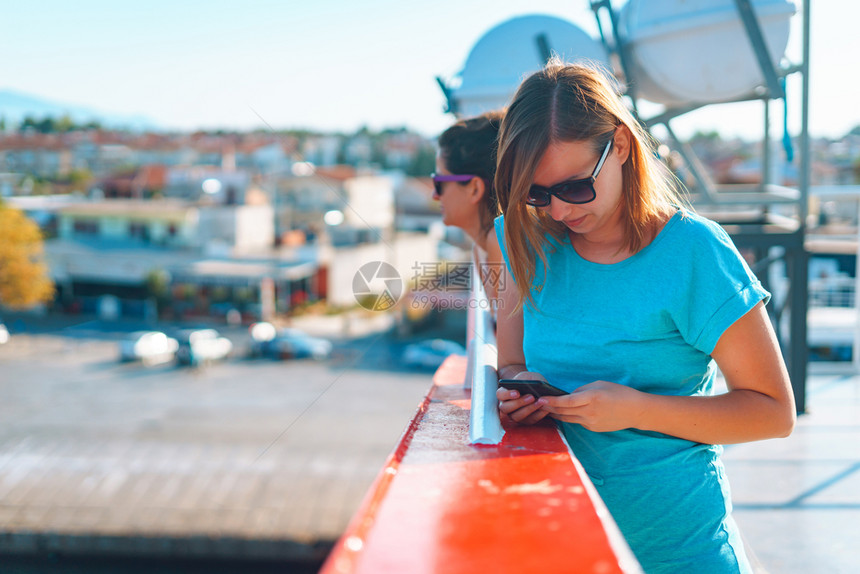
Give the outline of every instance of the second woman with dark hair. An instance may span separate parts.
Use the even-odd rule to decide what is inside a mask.
[[[473,241],[473,262],[480,267],[480,274],[487,297],[492,302],[496,300],[498,281],[503,262],[493,225],[494,219],[499,213],[494,185],[498,131],[503,117],[502,112],[491,112],[472,118],[460,120],[443,132],[438,141],[436,171],[433,175],[434,189],[434,198],[440,202],[443,221],[446,225],[461,228]]]

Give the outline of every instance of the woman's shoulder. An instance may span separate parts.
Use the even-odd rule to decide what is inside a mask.
[[[706,217],[684,208],[679,208],[678,212],[671,219],[667,227],[671,226],[672,231],[686,240],[693,238],[705,240],[709,238],[721,238],[726,235],[725,230],[716,222]]]
[[[678,254],[685,253],[694,260],[707,261],[713,261],[717,259],[734,258],[738,257],[738,251],[731,237],[719,223],[697,213],[681,208],[679,212],[667,226],[671,225],[671,231],[667,236],[666,245],[669,251]]]

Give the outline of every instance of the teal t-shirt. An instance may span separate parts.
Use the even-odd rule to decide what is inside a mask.
[[[523,305],[523,348],[527,369],[541,374],[552,384],[569,391],[596,380],[606,380],[658,395],[712,395],[716,366],[710,355],[724,331],[761,301],[770,297],[750,270],[725,231],[715,222],[680,209],[650,244],[636,254],[616,264],[597,264],[581,258],[569,242],[546,236],[547,267],[537,258],[532,294],[535,305]],[[730,515],[731,500],[718,445],[701,444],[658,433],[632,429],[602,433],[589,431],[575,423],[559,423],[566,439],[590,477],[646,573],[733,573],[750,571],[736,526]],[[503,216],[494,222],[505,262],[510,267],[504,239]]]

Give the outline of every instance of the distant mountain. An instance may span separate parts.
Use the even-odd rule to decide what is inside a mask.
[[[39,120],[49,116],[57,119],[67,114],[76,123],[86,123],[92,121],[97,121],[105,127],[130,129],[135,130],[157,130],[158,126],[154,120],[142,115],[130,115],[110,113],[83,106],[53,101],[41,97],[3,88],[0,92],[0,117],[5,119],[7,127],[20,124],[27,115]]]

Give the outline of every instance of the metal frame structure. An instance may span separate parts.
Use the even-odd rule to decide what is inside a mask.
[[[771,264],[781,260],[785,263],[789,284],[788,297],[768,307],[787,365],[793,388],[798,413],[806,412],[808,273],[808,256],[805,243],[810,177],[810,159],[808,126],[809,92],[809,34],[810,0],[803,0],[802,16],[803,48],[802,62],[785,68],[776,68],[765,44],[760,26],[750,0],[734,1],[766,84],[752,94],[729,101],[712,104],[692,103],[682,106],[668,108],[658,115],[647,119],[641,118],[637,105],[635,73],[630,63],[631,47],[619,32],[618,13],[612,9],[611,0],[595,0],[590,2],[597,22],[601,40],[608,53],[616,57],[627,84],[627,95],[631,100],[634,113],[649,130],[656,125],[663,125],[696,182],[690,197],[696,208],[721,224],[731,236],[739,249],[751,251],[756,256],[752,269],[767,288],[767,271]],[[764,124],[762,142],[762,169],[761,184],[757,186],[717,186],[709,177],[690,146],[677,138],[670,124],[671,120],[703,106],[761,99],[764,106]],[[773,158],[770,148],[769,121],[771,100],[780,99],[785,101],[784,78],[796,72],[802,75],[801,131],[799,137],[799,178],[797,188],[788,188],[770,183],[770,170]],[[794,208],[792,217],[781,217],[771,212],[776,205]],[[604,9],[608,14],[611,36],[607,37],[601,22],[601,13]]]

